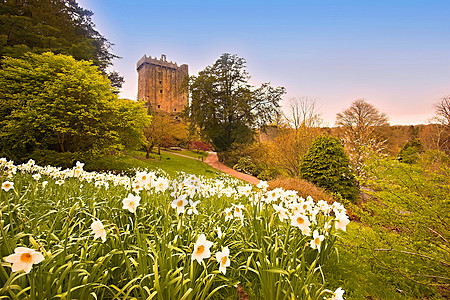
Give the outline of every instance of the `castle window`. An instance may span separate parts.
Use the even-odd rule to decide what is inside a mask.
[[[159,84],[162,84],[162,81],[159,81]]]
[[[160,108],[160,105],[156,106],[159,108]]]
[[[174,110],[176,113],[176,108]]]
[[[163,93],[163,90],[160,90],[160,93]]]

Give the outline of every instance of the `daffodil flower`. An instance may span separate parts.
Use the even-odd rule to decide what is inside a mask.
[[[198,238],[194,246],[194,250],[191,257],[192,260],[197,260],[198,263],[201,264],[203,259],[211,257],[210,256],[210,248],[213,244],[213,242],[207,241],[205,235],[201,234]]]
[[[100,237],[102,239],[102,243],[106,241],[106,232],[102,223],[100,220],[96,220],[98,221],[94,221],[91,225],[91,228],[93,232],[94,235],[94,239],[96,239]]]
[[[6,181],[2,183],[2,189],[7,192],[8,191],[13,188],[14,184],[15,183],[8,181]]]
[[[173,200],[171,204],[172,208],[176,209],[178,215],[179,214],[184,213],[185,209],[185,206],[188,204],[187,195],[185,194],[181,195],[177,198],[178,199]]]
[[[37,264],[44,260],[43,255],[39,252],[38,252],[33,249],[22,247],[17,247],[14,251],[14,253],[4,258],[6,262],[12,263],[12,271],[15,272],[23,270],[26,274],[30,272],[33,264]]]
[[[128,198],[123,199],[123,209],[126,209],[133,213],[135,213],[136,209],[139,205],[140,200],[140,196],[138,195],[136,195],[136,196],[131,193],[129,193],[127,197]]]
[[[316,249],[320,252],[321,244],[324,239],[324,235],[320,235],[318,231],[316,229],[313,233],[313,239],[310,243],[311,248]]]
[[[227,246],[223,248],[221,252],[220,251],[216,253],[216,258],[219,263],[219,271],[223,273],[225,276],[226,272],[226,269],[229,265],[230,267],[229,250]]]

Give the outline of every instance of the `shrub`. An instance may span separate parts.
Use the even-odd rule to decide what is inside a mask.
[[[340,141],[336,138],[324,135],[315,139],[312,145],[301,161],[300,166],[301,177],[330,192],[337,193],[343,197],[352,201],[356,201],[359,190],[357,181],[353,172],[350,166],[350,162]]]
[[[439,288],[444,298],[449,296],[449,290],[450,278],[445,274],[449,274],[450,258],[450,236],[449,231],[450,209],[448,196],[450,191],[450,169],[444,164],[439,172],[422,167],[418,164],[411,165],[394,161],[377,159],[367,165],[366,172],[370,175],[364,185],[368,187],[367,192],[371,194],[376,201],[368,201],[364,207],[367,211],[363,216],[363,220],[371,226],[375,234],[369,239],[364,236],[365,247],[370,250],[364,258],[371,262],[374,269],[382,271],[395,280],[400,289],[405,290],[414,298],[424,298],[435,292],[434,288]]]
[[[300,178],[284,177],[279,177],[275,179],[268,182],[270,189],[281,188],[288,190],[294,190],[298,192],[298,195],[304,198],[310,196],[314,199],[319,200],[324,200],[329,203],[333,203],[334,201],[333,197],[330,195],[323,189],[317,186],[312,183],[307,181]]]
[[[411,164],[416,162],[419,158],[419,154],[423,152],[423,147],[421,142],[419,139],[415,139],[407,142],[404,146],[399,153],[398,158],[398,160],[407,163]]]
[[[241,157],[238,162],[238,163],[233,166],[233,169],[237,171],[245,173],[250,175],[257,176],[261,173],[261,169],[252,161],[250,157]]]

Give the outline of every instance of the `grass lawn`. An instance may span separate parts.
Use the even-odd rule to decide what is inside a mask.
[[[180,154],[195,158],[195,159],[199,160],[203,157],[205,160],[208,155],[208,153],[204,151],[198,151],[198,152],[194,150],[195,151],[184,149],[183,149],[178,151],[174,150],[168,150],[163,152],[167,152],[176,153]]]
[[[123,172],[129,174],[134,174],[136,168],[152,170],[161,169],[163,170],[172,176],[181,171],[191,174],[207,176],[208,177],[216,177],[218,171],[201,161],[184,157],[168,152],[161,152],[161,156],[152,153],[152,158],[148,159],[145,158],[146,153],[142,151],[131,151],[125,154],[127,155],[122,154],[115,156],[106,156],[91,162],[86,162],[85,170],[92,170],[115,171]],[[194,157],[199,154],[189,151],[177,151],[176,153]]]

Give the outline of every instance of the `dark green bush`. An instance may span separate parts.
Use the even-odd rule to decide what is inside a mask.
[[[255,176],[258,176],[261,172],[262,170],[252,161],[250,157],[241,157],[238,161],[238,163],[233,166],[233,169],[238,171],[244,173]]]
[[[36,164],[43,166],[52,165],[50,166],[60,167],[64,169],[67,168],[71,168],[75,165],[76,161],[83,161],[83,156],[79,153],[67,152],[63,152],[63,153],[50,150],[39,149],[34,151],[28,158],[35,160]]]
[[[350,162],[340,141],[336,138],[324,135],[316,138],[306,154],[304,155],[300,164],[300,169],[301,177],[328,191],[339,194],[345,198],[355,202],[359,192],[358,183],[350,166]]]
[[[423,151],[423,147],[421,141],[418,139],[413,139],[415,140],[408,141],[404,146],[399,153],[398,158],[399,161],[406,163],[412,164],[417,162],[419,158],[419,153],[420,155]]]

